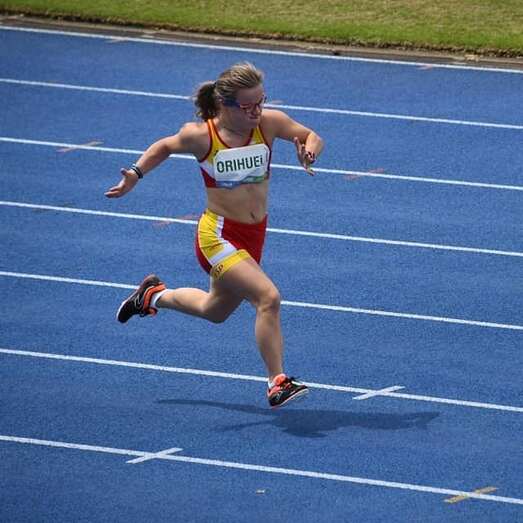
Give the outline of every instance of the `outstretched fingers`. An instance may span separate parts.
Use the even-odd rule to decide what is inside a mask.
[[[118,184],[112,187],[106,192],[104,193],[106,197],[111,198],[116,198],[122,196],[128,192],[137,184],[138,178],[134,171],[122,168],[120,172],[123,177]]]
[[[315,154],[307,150],[304,143],[300,142],[299,138],[294,136],[294,143],[296,148],[298,160],[305,170],[309,175],[314,176],[315,173],[311,167],[311,165],[315,160]]]

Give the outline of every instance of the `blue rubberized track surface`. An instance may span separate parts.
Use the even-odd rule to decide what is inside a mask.
[[[523,74],[515,71],[328,58],[201,46],[166,45],[144,40],[0,29],[0,239],[0,288],[4,305],[0,319],[0,521],[265,521],[290,517],[297,521],[466,521],[523,522],[522,376],[523,210]],[[327,144],[313,179],[298,169],[292,143],[275,144],[269,223],[263,267],[281,289],[287,371],[312,385],[308,398],[275,412],[266,406],[263,366],[255,345],[252,310],[246,303],[222,326],[169,312],[119,325],[113,316],[120,302],[147,273],[156,271],[169,286],[208,286],[193,254],[194,223],[205,204],[201,178],[194,160],[172,157],[121,200],[106,200],[103,193],[152,141],[175,131],[194,116],[189,97],[196,85],[240,60],[249,60],[265,71],[269,100],[321,134]]]

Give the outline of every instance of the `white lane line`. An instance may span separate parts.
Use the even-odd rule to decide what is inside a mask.
[[[56,360],[131,368],[163,372],[227,379],[266,383],[266,377],[197,369],[174,367],[117,360],[110,360],[88,357],[20,350],[0,348],[0,354]],[[523,407],[519,407],[489,403],[470,401],[394,392],[386,393],[387,398],[393,398],[441,404],[501,411],[523,413]],[[310,388],[344,393],[369,394],[376,392],[374,389],[309,382],[303,382]]]
[[[393,312],[389,311],[349,307],[345,306],[325,305],[312,303],[291,301],[282,301],[282,304],[289,306],[319,309],[343,312],[358,313],[372,315],[394,317],[439,322],[467,325],[474,326],[518,330],[523,330],[523,325],[514,325],[463,319],[406,313]]]
[[[426,177],[422,177],[398,175],[383,173],[376,173],[335,169],[329,169],[318,167],[314,167],[314,173],[322,173],[346,175],[360,177],[378,178],[382,179],[429,183],[468,187],[492,189],[510,190],[515,191],[523,191],[523,186],[508,185],[479,182],[472,182],[460,180],[444,179],[438,179]],[[281,168],[291,170],[301,171],[304,169],[293,165],[271,164],[272,168]]]
[[[496,189],[518,191],[523,191],[523,186],[498,184],[482,182],[473,182],[461,180],[429,178],[431,177],[408,176],[383,173],[340,170],[341,169],[328,169],[319,167],[315,167],[314,172],[319,173],[324,173],[346,175],[351,175],[359,177],[366,177],[415,182],[419,182],[439,184],[477,188]],[[284,167],[293,170],[299,170],[303,168],[292,166],[286,166],[275,164],[271,164],[272,167]]]
[[[272,107],[278,109],[285,109],[299,111],[318,112],[332,114],[341,114],[355,116],[400,120],[421,122],[443,124],[480,127],[487,128],[493,128],[517,130],[523,130],[523,125],[509,124],[463,120],[447,119],[443,118],[427,117],[382,113],[337,109],[321,108],[313,107],[278,104],[271,105],[267,104],[267,107]]]
[[[156,453],[144,454],[144,456],[133,459],[126,462],[126,463],[131,464],[143,463],[143,462],[156,459],[160,459],[173,453],[179,452],[183,450],[182,448],[176,448],[176,447],[161,451]]]
[[[184,456],[170,455],[159,455],[157,459],[194,464],[198,464],[223,468],[268,473],[307,478],[352,483],[363,485],[374,486],[450,496],[466,496],[472,499],[510,504],[523,505],[523,499],[470,492],[460,491],[452,489],[405,483],[372,479],[345,475],[261,465]],[[93,446],[89,445],[14,436],[10,435],[0,435],[0,441],[23,444],[96,452],[100,452],[118,455],[141,456],[149,455],[150,453],[143,451],[121,449],[117,448]]]
[[[63,283],[80,284],[85,285],[106,287],[126,289],[137,289],[136,285],[121,284],[110,282],[82,279],[78,279],[45,275],[30,274],[5,271],[0,271],[0,276],[36,280],[58,282]]]
[[[288,105],[280,103],[276,104],[267,103],[266,107],[270,108],[309,112],[377,118],[411,121],[430,123],[467,126],[516,130],[523,130],[523,125],[462,120],[428,117],[361,111],[304,106]],[[83,91],[148,97],[191,101],[193,97],[166,93],[158,93],[111,88],[105,88],[79,85],[34,81],[29,81],[7,78],[0,78],[0,83],[65,89]]]
[[[267,230],[274,233],[294,235],[314,237],[358,242],[387,245],[411,247],[462,252],[481,254],[488,254],[519,257],[523,257],[523,252],[513,251],[504,251],[500,250],[479,248],[459,246],[427,243],[385,239],[353,236],[329,233],[321,233],[297,230],[291,230],[272,228],[268,228]]]
[[[173,218],[161,216],[133,214],[104,211],[99,211],[95,210],[56,206],[37,204],[32,204],[21,202],[6,201],[0,200],[0,206],[46,210],[61,212],[67,212],[75,214],[81,214],[99,216],[103,216],[145,221],[162,222],[196,225],[198,220],[183,219]]]
[[[62,442],[45,440],[30,438],[0,435],[0,441],[13,442],[24,444],[40,445],[49,447],[71,449],[96,452],[120,455],[129,456],[136,456],[141,457],[147,454],[146,452],[108,447]]]
[[[379,396],[389,396],[391,392],[392,392],[406,388],[402,386],[392,386],[374,391],[358,396],[351,398],[354,400],[365,400]]]
[[[523,74],[523,70],[506,68],[473,66],[457,64],[450,64],[432,63],[416,61],[381,59],[313,53],[286,51],[248,47],[207,44],[167,40],[139,37],[124,36],[120,37],[109,34],[83,33],[82,32],[19,27],[0,24],[0,30],[76,37],[105,40],[151,44],[216,50],[221,51],[230,51],[246,53],[287,56],[343,61],[385,64],[416,67],[425,66],[434,69],[445,69],[471,71],[518,74]]]
[[[523,257],[523,252],[509,251],[438,244],[431,244],[425,243],[362,237],[328,233],[322,233],[288,229],[273,228],[269,227],[267,231],[272,233],[338,240],[361,242],[366,243],[431,249],[436,250],[442,250],[480,254],[499,255],[513,257]],[[196,220],[174,218],[157,216],[110,212],[111,211],[101,211],[86,209],[20,202],[0,200],[0,207],[6,207],[23,208],[39,210],[45,210],[78,214],[129,219],[167,223],[172,223],[196,225]]]
[[[281,304],[285,306],[342,312],[409,319],[427,321],[439,322],[479,327],[513,330],[523,330],[523,325],[512,324],[508,324],[456,318],[387,311],[375,309],[367,309],[344,306],[321,304],[305,302],[282,300]],[[7,271],[0,271],[0,276],[24,279],[29,279],[67,283],[108,287],[131,289],[136,289],[137,285],[122,284],[110,282],[45,275]]]
[[[192,96],[185,96],[167,93],[155,93],[142,91],[111,88],[106,88],[86,86],[70,84],[56,83],[51,82],[29,81],[6,78],[0,78],[0,83],[4,83],[21,85],[36,86],[74,90],[105,93],[116,94],[140,96],[147,97],[172,99],[181,100],[192,100]]]
[[[96,146],[91,146],[79,144],[73,144],[65,142],[57,142],[34,140],[5,137],[0,137],[0,142],[42,146],[57,148],[73,147],[80,150],[103,152],[128,154],[139,155],[143,154],[144,150],[138,150],[122,148],[115,148]],[[194,160],[194,157],[187,155],[172,155],[172,157],[184,159],[189,159]]]
[[[315,172],[319,172],[331,174],[350,175],[374,178],[441,184],[469,187],[518,191],[523,191],[523,186],[507,185],[479,182],[473,182],[458,180],[429,178],[398,175],[382,173],[375,173],[358,171],[320,168],[315,168]],[[0,142],[42,146],[58,148],[59,147],[74,147],[81,150],[124,154],[141,155],[145,151],[139,150],[93,146],[83,146],[79,144],[23,139],[4,136],[0,138]],[[290,170],[301,171],[304,169],[298,166],[281,164],[271,164],[271,168],[276,168]],[[169,158],[195,161],[194,157],[190,155],[185,155],[173,154]]]

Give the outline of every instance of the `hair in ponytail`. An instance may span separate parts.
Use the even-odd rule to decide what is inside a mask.
[[[235,100],[238,90],[255,87],[262,83],[264,76],[262,72],[249,62],[243,62],[234,65],[220,74],[216,82],[208,81],[199,85],[194,96],[194,102],[197,110],[196,115],[204,120],[212,119],[218,114],[220,107],[220,103],[224,100]]]
[[[194,102],[197,109],[196,115],[204,120],[212,119],[218,114],[218,105],[215,93],[216,82],[208,81],[199,85],[194,97]]]

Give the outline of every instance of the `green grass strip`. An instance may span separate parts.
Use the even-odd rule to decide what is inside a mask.
[[[305,0],[301,2],[286,0],[263,0],[257,3],[241,0],[0,0],[0,12],[21,13],[79,20],[139,25],[140,26],[236,35],[260,36],[337,44],[471,52],[507,56],[523,56],[523,0]]]

